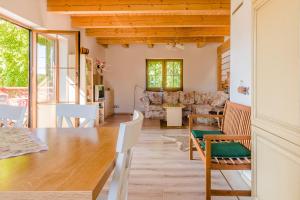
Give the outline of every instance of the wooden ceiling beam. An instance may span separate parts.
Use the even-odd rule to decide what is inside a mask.
[[[122,44],[122,47],[125,48],[129,48],[129,44]]]
[[[104,48],[108,48],[108,44],[102,44],[100,45]]]
[[[202,48],[206,46],[207,43],[203,42],[197,42],[197,46],[198,48]]]
[[[203,28],[104,28],[86,29],[86,32],[87,36],[98,37],[190,37],[211,36],[228,36],[230,33],[230,28],[228,27],[218,27],[216,28],[207,27]]]
[[[230,16],[216,16],[208,15],[210,16],[204,15],[206,16],[200,15],[161,15],[157,16],[153,15],[143,15],[145,16],[138,15],[134,16],[134,15],[121,15],[116,16],[71,16],[72,22],[72,27],[77,28],[119,28],[156,27],[229,27],[230,23]]]
[[[224,37],[191,37],[171,38],[164,37],[162,38],[145,38],[143,37],[139,38],[135,37],[133,38],[97,38],[97,43],[101,45],[107,45],[126,44],[146,44],[152,46],[150,45],[159,44],[172,44],[177,43],[181,44],[186,43],[195,43],[199,44],[204,43],[220,43],[224,42]]]
[[[136,13],[159,14],[192,14],[215,15],[230,15],[230,0],[150,0],[126,0],[122,1],[118,0],[103,0],[99,1],[95,0],[47,0],[47,7],[48,11],[52,12],[56,12],[68,14],[121,14]]]

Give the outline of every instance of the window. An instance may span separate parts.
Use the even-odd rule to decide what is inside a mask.
[[[158,59],[148,59],[146,62],[146,86],[147,90],[154,91],[166,90],[167,91],[175,91],[182,90],[183,88],[183,60],[181,59],[166,59],[162,60]]]

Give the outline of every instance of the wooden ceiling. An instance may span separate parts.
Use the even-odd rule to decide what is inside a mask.
[[[87,36],[97,37],[97,43],[106,47],[111,44],[121,44],[126,47],[129,44],[148,44],[149,48],[156,44],[196,43],[201,48],[205,43],[220,42],[224,41],[224,36],[230,36],[230,0],[48,0],[48,11],[63,14],[71,15],[72,27],[77,28],[85,28]]]

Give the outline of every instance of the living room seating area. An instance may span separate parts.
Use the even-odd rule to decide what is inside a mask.
[[[164,108],[163,109],[163,104],[184,104],[183,113],[183,117],[187,117],[190,114],[208,114],[212,111],[218,112],[222,111],[226,101],[229,99],[229,95],[222,91],[212,92],[190,91],[178,91],[174,92],[166,91],[161,92],[149,91],[145,91],[145,96],[140,99],[143,103],[145,111],[145,118],[160,119],[166,119],[166,112]],[[201,122],[207,123],[209,119],[197,119]]]

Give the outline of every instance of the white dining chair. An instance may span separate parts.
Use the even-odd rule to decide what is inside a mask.
[[[120,124],[119,133],[116,149],[117,155],[116,165],[110,186],[108,196],[108,200],[127,200],[129,172],[131,164],[132,152],[132,148],[138,141],[140,135],[144,117],[142,113],[138,111],[134,111],[133,120],[128,122],[122,123]]]
[[[5,128],[22,128],[24,124],[25,113],[26,111],[26,107],[13,106],[9,105],[0,105],[0,127]]]
[[[67,127],[70,128],[75,128],[75,124],[73,124],[72,119],[80,118],[82,120],[78,120],[80,121],[79,128],[85,128],[94,127],[96,119],[97,119],[98,105],[94,104],[95,105],[89,105],[69,104],[57,104],[56,107],[57,127],[62,129],[63,125],[63,120],[65,119]]]

